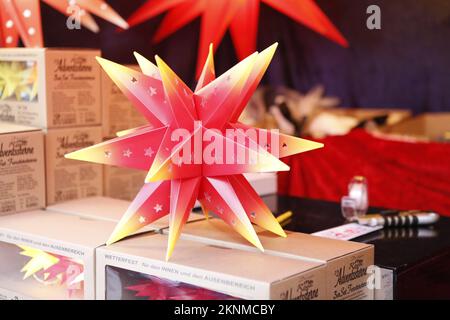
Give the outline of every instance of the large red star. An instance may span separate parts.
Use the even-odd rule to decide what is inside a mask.
[[[214,70],[212,46],[198,83],[194,92],[156,55],[157,66],[140,55],[135,53],[142,73],[98,57],[103,68],[122,91],[149,121],[149,125],[119,133],[119,137],[69,154],[68,158],[139,169],[148,171],[145,184],[131,204],[108,241],[108,245],[121,239],[165,215],[169,215],[169,232],[167,260],[173,251],[175,244],[196,200],[200,201],[204,211],[213,212],[250,242],[262,250],[262,246],[251,223],[253,223],[281,236],[285,234],[278,222],[242,174],[248,172],[262,172],[288,170],[288,166],[277,158],[323,147],[318,143],[265,130],[247,127],[237,122],[238,118],[264,74],[276,49],[275,44],[260,53],[254,53],[216,79]]]
[[[213,43],[215,49],[219,45],[227,29],[229,29],[239,59],[241,60],[256,50],[256,44],[260,3],[262,2],[281,12],[297,22],[334,41],[343,46],[348,47],[347,41],[317,5],[313,0],[189,0],[149,0],[144,4],[127,20],[131,27],[141,23],[162,13],[168,11],[163,20],[153,40],[159,42],[201,15],[202,16],[197,65],[197,75],[199,75],[203,64],[207,57],[209,44]]]

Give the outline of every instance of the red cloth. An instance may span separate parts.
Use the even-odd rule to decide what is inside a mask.
[[[341,197],[348,193],[347,187],[351,178],[356,175],[365,176],[368,180],[370,205],[398,209],[415,209],[434,210],[440,214],[450,216],[450,144],[436,143],[393,141],[375,137],[363,130],[355,130],[344,136],[331,136],[319,141],[325,144],[325,148],[286,158],[285,162],[291,167],[291,171],[279,173],[278,186],[279,193],[288,195],[335,201],[340,201]]]

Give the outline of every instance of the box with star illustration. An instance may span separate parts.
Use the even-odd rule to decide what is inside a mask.
[[[115,223],[90,219],[41,210],[18,213],[14,215],[0,217],[0,299],[48,299],[55,300],[78,299],[95,299],[95,249],[105,243],[115,227]]]
[[[97,249],[97,299],[117,300],[138,299],[158,300],[163,299],[186,299],[190,300],[201,299],[300,299],[308,300],[325,298],[325,270],[323,262],[303,261],[207,244],[183,239],[179,241],[177,248],[170,260],[166,261],[166,246],[169,238],[165,235],[148,233],[121,241],[109,246]]]
[[[26,210],[31,210],[45,207],[45,176],[44,143],[43,132],[39,129],[31,127],[4,122],[0,122],[0,216]]]
[[[99,125],[101,121],[101,90],[100,69],[94,57],[101,55],[99,50],[90,49],[23,48],[0,48],[0,120],[35,126],[42,128],[49,128]]]
[[[69,153],[79,148],[91,146],[102,141],[101,126],[94,126],[92,127],[77,127],[71,128],[49,129],[46,134],[45,139],[46,174],[47,188],[47,205],[69,200],[86,197],[99,196],[103,195],[103,169],[101,165],[84,162],[70,160],[65,158],[65,154]]]
[[[287,237],[280,237],[261,228],[256,227],[257,234],[264,249],[264,254],[305,261],[318,261],[326,264],[326,280],[327,288],[326,299],[336,300],[351,299],[357,299],[372,300],[374,294],[368,285],[368,280],[370,276],[369,267],[374,265],[374,245],[330,239],[294,232],[286,231]],[[205,244],[214,245],[254,252],[259,252],[259,250],[237,233],[233,233],[229,225],[217,218],[212,218],[207,220],[195,222],[184,227],[180,237],[192,241],[198,241]],[[164,229],[162,233],[168,233],[169,229]]]

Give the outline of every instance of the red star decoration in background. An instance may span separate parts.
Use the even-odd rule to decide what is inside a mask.
[[[197,65],[197,75],[201,73],[201,68],[207,57],[209,44],[212,43],[216,49],[229,28],[239,60],[243,59],[255,51],[257,37],[260,2],[264,3],[286,15],[295,21],[336,42],[345,47],[349,46],[347,41],[317,5],[313,0],[188,0],[149,0],[144,4],[127,20],[131,27],[141,23],[162,13],[167,12],[153,40],[155,43],[161,41],[199,16],[202,16]]]

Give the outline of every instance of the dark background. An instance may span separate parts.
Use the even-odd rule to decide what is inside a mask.
[[[323,84],[328,94],[340,97],[344,106],[355,107],[385,107],[408,108],[416,112],[437,111],[450,111],[450,0],[317,0],[318,4],[348,40],[351,48],[343,48],[298,24],[266,5],[261,5],[258,42],[258,50],[263,49],[278,40],[280,46],[263,81],[274,85],[286,85],[304,92],[317,84]],[[66,17],[42,3],[42,10],[45,44],[49,47],[101,47],[104,57],[122,63],[135,63],[132,52],[137,51],[151,59],[157,53],[188,83],[193,86],[199,28],[199,18],[158,45],[152,45],[151,38],[162,17],[156,18],[126,31],[118,32],[115,26],[96,18],[101,30],[97,35],[85,30],[68,30],[65,25]],[[231,41],[227,34],[218,49],[215,58],[218,75],[237,62]],[[368,30],[366,26],[366,8],[373,3],[381,7],[382,30]],[[125,19],[146,0],[109,0],[109,2]]]

